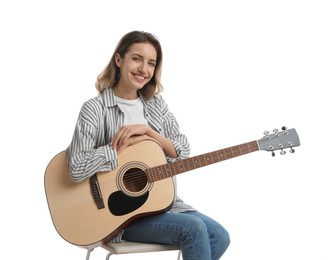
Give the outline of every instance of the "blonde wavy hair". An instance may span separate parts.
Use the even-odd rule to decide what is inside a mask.
[[[140,91],[144,98],[148,100],[156,94],[160,93],[163,89],[160,79],[161,75],[162,59],[163,59],[162,50],[160,43],[156,37],[152,34],[147,32],[139,31],[132,31],[123,36],[119,42],[108,64],[102,72],[98,75],[96,83],[95,83],[97,91],[101,94],[105,89],[112,87],[116,85],[120,78],[120,70],[117,66],[115,62],[115,54],[118,53],[122,59],[128,51],[132,44],[137,43],[149,43],[153,45],[156,50],[157,54],[157,59],[154,74],[150,81],[143,87]]]

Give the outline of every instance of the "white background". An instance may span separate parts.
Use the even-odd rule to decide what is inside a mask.
[[[329,7],[326,1],[315,0],[241,1],[146,1],[35,1],[12,0],[0,2],[0,19],[1,151],[1,224],[2,253],[8,253],[7,259],[84,259],[86,251],[64,241],[53,227],[46,200],[43,183],[44,172],[50,159],[69,144],[80,108],[83,102],[97,94],[94,85],[96,77],[108,62],[120,37],[131,30],[143,30],[156,34],[162,44],[164,54],[163,83],[165,88],[163,95],[179,121],[182,130],[189,138],[192,148],[192,156],[249,141],[261,139],[264,131],[285,126],[297,129],[301,143],[294,154],[272,156],[268,152],[260,151],[178,176],[179,194],[188,203],[216,219],[229,230],[232,242],[223,259],[280,260],[330,260],[329,165],[329,78],[330,66]],[[168,253],[112,257],[118,259],[175,259],[174,252]],[[97,248],[90,259],[103,259],[106,252]]]

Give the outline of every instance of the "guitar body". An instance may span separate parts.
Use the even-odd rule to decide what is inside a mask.
[[[63,239],[75,245],[87,247],[93,247],[108,241],[115,236],[124,228],[135,219],[148,215],[155,214],[168,210],[173,203],[175,195],[175,185],[172,178],[166,178],[156,182],[152,182],[148,181],[145,171],[150,168],[156,166],[166,164],[166,159],[164,153],[157,143],[147,140],[126,148],[118,157],[118,166],[114,171],[108,172],[100,172],[96,174],[96,183],[93,190],[91,187],[90,180],[85,180],[79,183],[73,182],[70,178],[69,172],[67,164],[66,152],[61,152],[52,159],[47,168],[45,174],[45,190],[49,208],[54,226]],[[101,201],[98,205],[95,200],[95,196]]]

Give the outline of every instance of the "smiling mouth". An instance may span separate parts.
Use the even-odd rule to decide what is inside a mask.
[[[142,82],[146,80],[146,77],[139,75],[133,74],[134,78],[139,82]]]

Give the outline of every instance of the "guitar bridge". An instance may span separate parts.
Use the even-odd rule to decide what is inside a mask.
[[[96,174],[89,178],[91,192],[92,196],[97,207],[99,209],[105,208],[105,207],[102,195],[98,181],[97,175]]]

